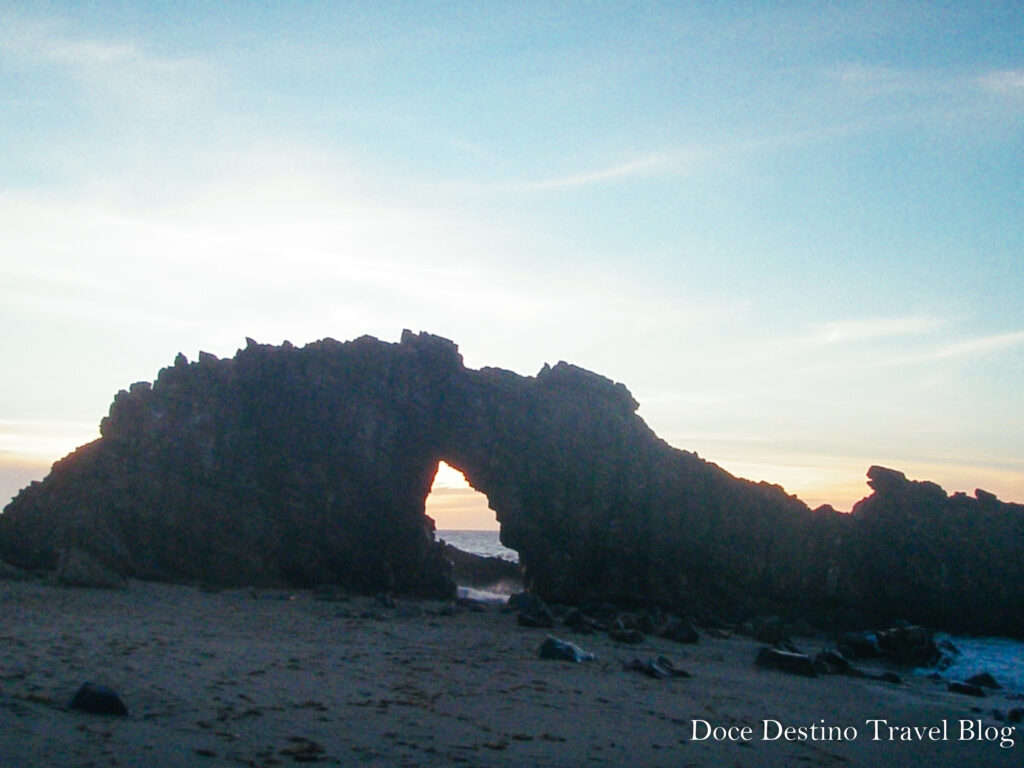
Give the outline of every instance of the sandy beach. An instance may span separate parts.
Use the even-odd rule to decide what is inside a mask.
[[[837,676],[802,678],[753,666],[760,643],[741,636],[705,637],[693,646],[650,637],[639,645],[622,645],[601,634],[575,636],[567,628],[525,629],[501,609],[473,610],[444,603],[401,601],[391,608],[364,597],[321,599],[309,592],[202,591],[193,587],[135,582],[126,590],[67,589],[36,582],[0,582],[0,764],[7,768],[112,766],[281,765],[312,761],[327,765],[416,766],[783,766],[806,765],[885,766],[1018,766],[1021,760],[1020,725],[1011,732],[1012,748],[974,738],[980,729],[1009,728],[990,714],[1022,704],[1005,691],[980,699],[948,693],[945,684],[905,673],[903,685]],[[67,708],[76,689],[86,680],[116,689],[130,711],[127,717],[90,715]],[[578,664],[540,659],[536,651],[549,633],[576,643],[597,656],[596,661]],[[623,668],[624,662],[664,656],[693,677],[655,680]],[[779,729],[830,726],[856,738],[786,740]],[[701,739],[709,727],[731,728],[738,741]],[[828,644],[827,638],[795,638],[803,650],[814,652]]]

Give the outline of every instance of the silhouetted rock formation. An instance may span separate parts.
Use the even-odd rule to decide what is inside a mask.
[[[484,556],[461,550],[447,542],[444,546],[444,556],[453,565],[452,576],[458,585],[479,588],[496,587],[500,586],[506,589],[521,589],[521,573],[518,563],[495,556]]]
[[[746,481],[660,440],[635,413],[637,404],[624,386],[563,362],[530,378],[499,369],[466,370],[455,345],[440,337],[405,332],[399,345],[365,337],[347,343],[325,340],[300,348],[249,343],[231,360],[202,353],[195,364],[180,356],[153,384],[139,383],[117,395],[98,439],[55,464],[48,478],[23,490],[0,518],[0,556],[23,568],[55,568],[60,552],[73,545],[125,576],[222,584],[338,584],[364,591],[446,596],[452,592],[451,570],[423,508],[439,459],[459,469],[496,511],[503,544],[518,551],[528,585],[550,602],[610,601],[655,604],[720,615],[761,613],[882,622],[899,617],[942,625],[1024,634],[1023,509],[980,492],[977,499],[947,498],[936,485],[911,483],[892,470],[871,469],[874,494],[847,516],[826,507],[813,511],[777,486]]]
[[[855,587],[859,603],[877,624],[894,617],[903,617],[922,624],[975,633],[1006,633],[1024,637],[1024,505],[1003,503],[992,494],[979,489],[972,498],[960,493],[949,496],[936,483],[909,481],[903,473],[873,465],[868,471],[869,483],[875,493],[853,506],[844,578]]]
[[[88,554],[75,547],[71,546],[61,552],[56,571],[56,583],[66,586],[110,589],[125,588],[127,584],[121,574],[107,567]]]

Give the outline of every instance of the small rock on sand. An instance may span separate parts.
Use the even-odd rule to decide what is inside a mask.
[[[91,714],[126,716],[129,712],[120,697],[115,691],[105,686],[86,682],[78,690],[69,704],[69,708]]]

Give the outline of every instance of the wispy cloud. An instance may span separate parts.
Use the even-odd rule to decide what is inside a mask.
[[[1024,101],[1024,70],[1016,69],[1012,70],[999,70],[986,73],[978,77],[976,81],[984,91],[998,96],[1002,96]]]
[[[0,60],[15,68],[26,70],[54,70],[67,79],[89,88],[93,92],[117,96],[121,100],[130,98],[141,104],[193,97],[211,82],[213,73],[209,63],[195,57],[168,56],[157,53],[139,41],[109,37],[103,38],[77,32],[54,20],[33,18],[13,14],[6,15],[0,29]]]
[[[768,345],[763,349],[770,355],[814,353],[813,361],[799,371],[802,375],[855,368],[863,370],[902,367],[978,355],[996,353],[1024,345],[1024,330],[950,340],[949,322],[924,315],[890,318],[870,318],[822,323],[813,327],[807,334]],[[871,342],[866,348],[862,342]]]
[[[771,345],[774,351],[804,350],[813,348],[834,347],[865,341],[923,336],[938,329],[943,323],[931,317],[919,316],[888,318],[868,318],[821,323],[812,327],[809,333]]]
[[[886,340],[891,341],[870,354],[860,354],[854,357],[845,354],[842,358],[817,361],[801,370],[801,374],[817,373],[855,368],[862,370],[894,369],[955,360],[964,357],[988,355],[1007,351],[1024,345],[1024,331],[1020,331],[979,336],[951,342],[935,338],[931,330],[937,330],[938,324],[933,329],[923,325],[918,333],[909,328],[907,333],[883,333],[881,328],[878,335],[870,334],[870,328],[864,328],[862,334],[844,337],[840,335],[834,342],[824,341],[819,347],[832,343],[839,344],[856,340]],[[901,336],[905,339],[912,337],[927,337],[918,340],[911,346],[897,344]],[[807,344],[801,349],[810,349],[814,344]]]
[[[190,59],[163,57],[148,51],[133,41],[106,39],[74,34],[62,25],[50,20],[29,19],[12,16],[5,19],[5,24],[0,30],[0,52],[24,67],[60,65],[77,72],[97,68],[111,68],[129,66],[156,69],[176,69],[186,65]]]
[[[930,359],[946,359],[997,352],[1024,345],[1024,331],[1018,331],[984,336],[956,342],[939,348],[927,356]]]
[[[853,97],[875,99],[890,99],[893,108],[901,104],[912,114],[924,114],[934,118],[936,111],[959,115],[980,112],[986,104],[991,107],[993,101],[1012,107],[1024,102],[1024,69],[1006,69],[982,71],[941,71],[888,67],[859,63],[848,63],[832,69],[826,78],[836,84],[840,93]]]
[[[35,52],[42,61],[61,64],[74,68],[83,67],[108,67],[129,65],[152,64],[136,46],[120,43],[108,43],[96,40],[73,40],[59,37],[49,38],[41,36],[30,44],[25,52]]]
[[[954,319],[915,315],[902,317],[875,317],[828,322],[811,326],[805,333],[773,342],[754,342],[740,356],[746,366],[755,362],[763,367],[764,380],[775,374],[792,380],[839,383],[853,378],[862,381],[868,371],[889,371],[901,377],[908,387],[930,387],[952,375],[942,364],[973,356],[1005,354],[1024,345],[1024,331],[968,336]]]
[[[832,73],[833,78],[843,84],[855,87],[876,90],[884,90],[910,87],[912,82],[910,73],[892,68],[858,63],[847,63],[834,69]]]
[[[699,142],[660,149],[653,149],[634,158],[617,163],[547,178],[498,184],[497,188],[502,191],[523,192],[540,192],[578,189],[635,180],[667,176],[677,177],[691,175],[710,165],[719,168],[725,163],[732,162],[758,152],[770,152],[793,145],[822,139],[822,135],[816,131],[764,136],[751,139]]]
[[[651,155],[612,166],[589,171],[514,185],[518,189],[524,191],[538,191],[577,188],[649,175],[659,172],[675,170],[679,165],[677,159],[669,155]]]

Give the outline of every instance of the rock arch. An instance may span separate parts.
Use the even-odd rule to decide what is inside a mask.
[[[102,437],[58,462],[46,480],[25,488],[0,517],[0,556],[22,567],[53,568],[61,550],[77,546],[128,577],[230,584],[344,584],[356,589],[438,596],[452,593],[450,570],[423,509],[439,459],[461,470],[473,487],[486,494],[499,522],[503,544],[518,551],[528,585],[547,599],[570,602],[593,599],[653,603],[713,612],[777,611],[832,618],[869,607],[873,615],[950,619],[952,588],[962,602],[981,587],[1011,608],[998,623],[1002,631],[1022,633],[1024,559],[1016,548],[1008,550],[997,582],[958,558],[965,536],[972,541],[986,534],[965,529],[949,540],[952,524],[939,514],[927,539],[948,554],[960,581],[913,583],[918,594],[893,594],[871,603],[866,590],[886,578],[872,566],[871,549],[887,535],[877,525],[891,498],[907,499],[907,490],[890,476],[859,514],[814,511],[776,486],[737,479],[716,466],[660,440],[636,413],[637,404],[624,386],[564,362],[530,377],[495,368],[467,369],[452,341],[406,331],[397,345],[366,337],[345,343],[327,339],[299,348],[252,342],[228,360],[203,353],[193,364],[180,355],[156,380],[119,392],[101,426]],[[1024,509],[989,498],[978,496],[1007,541],[1021,541]]]

